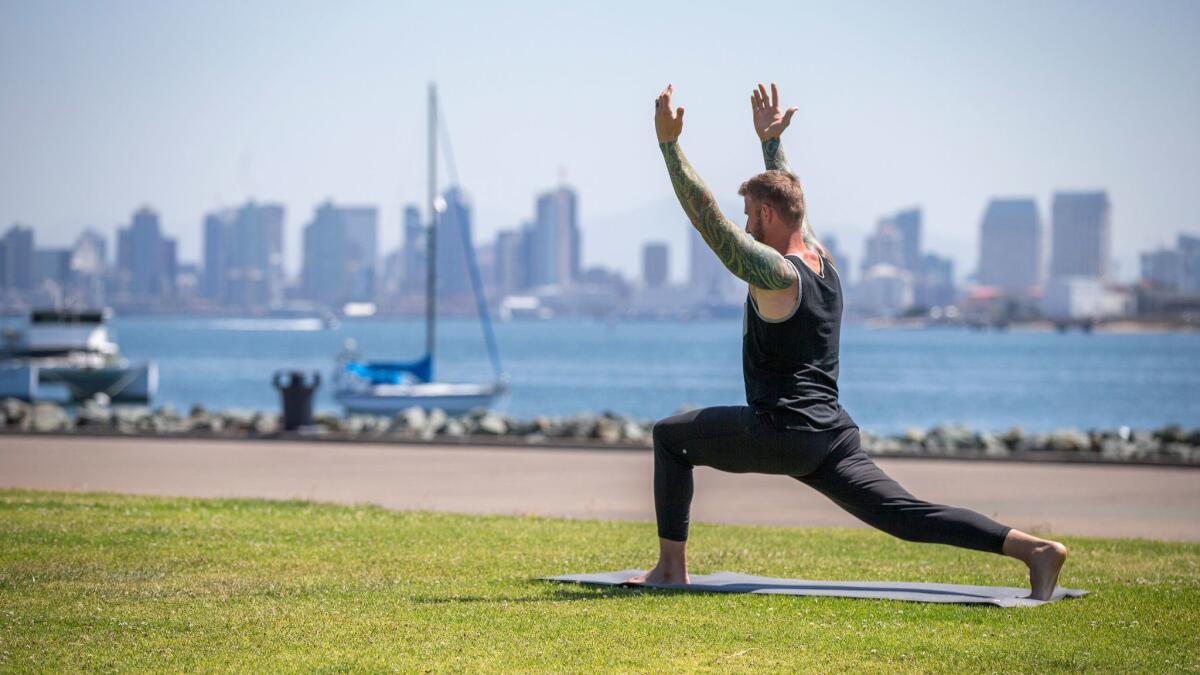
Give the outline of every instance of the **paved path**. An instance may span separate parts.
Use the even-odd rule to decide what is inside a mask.
[[[335,443],[0,436],[0,486],[209,497],[299,498],[345,503],[373,503],[389,508],[653,521],[652,456],[650,452]],[[1200,470],[1167,468],[908,459],[884,459],[877,462],[889,474],[921,499],[969,507],[1020,529],[1056,533],[1200,541]],[[696,472],[695,521],[802,526],[862,526],[821,495],[788,477],[723,473],[701,467]]]

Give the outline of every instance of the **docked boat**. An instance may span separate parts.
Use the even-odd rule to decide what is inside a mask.
[[[438,123],[436,89],[430,85],[428,104],[428,208],[430,220],[427,230],[426,337],[425,354],[416,360],[405,362],[367,361],[351,346],[340,353],[334,375],[335,397],[350,413],[391,414],[415,406],[431,410],[437,408],[453,415],[476,408],[491,407],[507,390],[474,252],[468,233],[464,231],[462,237],[474,294],[495,377],[494,381],[486,383],[451,383],[434,381],[434,368],[437,292],[436,252],[438,219],[445,206],[438,196],[437,181]],[[458,176],[452,176],[455,184]]]
[[[131,362],[121,356],[117,344],[110,340],[105,321],[109,315],[105,310],[33,310],[25,326],[9,326],[0,339],[0,397],[14,397],[29,401],[48,400],[79,402],[101,395],[116,403],[146,403],[155,395],[158,383],[157,365],[152,361]]]

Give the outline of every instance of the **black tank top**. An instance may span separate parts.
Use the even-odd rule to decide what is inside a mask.
[[[799,302],[788,317],[774,321],[761,318],[753,297],[748,294],[744,313],[743,366],[747,404],[760,413],[769,413],[778,428],[824,431],[856,425],[838,402],[839,343],[842,308],[842,291],[839,276],[823,257],[821,261],[822,274],[815,273],[798,255],[787,255],[798,271],[800,287]]]

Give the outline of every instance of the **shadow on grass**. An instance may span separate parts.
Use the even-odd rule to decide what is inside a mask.
[[[522,597],[488,596],[418,596],[409,598],[412,602],[420,604],[477,603],[526,603],[616,599],[620,600],[633,598],[650,592],[667,595],[679,595],[696,592],[670,589],[637,588],[616,586],[604,587],[589,587],[581,585],[577,587],[566,587],[560,586],[547,593]],[[560,583],[558,582],[542,582],[546,583]]]

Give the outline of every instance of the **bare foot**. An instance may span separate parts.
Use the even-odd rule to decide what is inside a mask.
[[[1068,550],[1063,544],[1051,541],[1045,541],[1034,547],[1028,561],[1031,590],[1030,598],[1038,600],[1049,600],[1055,590],[1060,571],[1068,555]]]
[[[648,572],[630,578],[622,583],[639,585],[652,584],[689,584],[690,580],[685,567],[666,566],[661,563]]]

